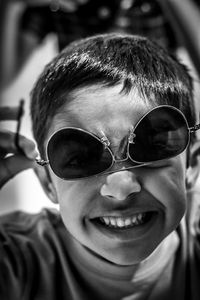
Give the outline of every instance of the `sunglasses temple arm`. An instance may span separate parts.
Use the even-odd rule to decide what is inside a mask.
[[[198,124],[194,126],[189,128],[189,130],[190,132],[194,132],[200,129],[200,124]]]
[[[50,164],[49,163],[49,161],[46,161],[42,159],[38,158],[35,160],[38,165],[43,166]]]

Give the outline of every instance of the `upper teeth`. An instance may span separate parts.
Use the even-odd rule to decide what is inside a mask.
[[[100,218],[102,222],[109,226],[118,227],[122,228],[123,227],[127,227],[129,226],[142,224],[145,216],[145,213],[141,213],[137,214],[133,215],[135,216],[125,218],[123,217],[109,217],[111,216],[106,217],[102,217]]]

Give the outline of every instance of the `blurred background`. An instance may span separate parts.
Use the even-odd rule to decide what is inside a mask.
[[[1,72],[0,81],[0,106],[17,106],[21,98],[25,99],[25,114],[22,122],[21,133],[32,139],[31,125],[29,113],[29,95],[35,81],[45,65],[61,50],[69,43],[76,39],[89,36],[96,33],[113,32],[125,32],[147,36],[177,55],[182,62],[186,64],[194,80],[194,92],[197,113],[199,117],[200,95],[200,0],[194,0],[68,0],[1,0],[0,5],[0,68]],[[37,212],[43,207],[58,207],[50,202],[45,195],[33,171],[29,170],[23,172],[6,184],[0,192],[0,214],[14,210],[21,209],[30,212]],[[16,122],[12,121],[0,122],[1,128],[16,130]]]

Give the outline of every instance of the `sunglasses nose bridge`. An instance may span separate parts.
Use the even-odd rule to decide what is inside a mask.
[[[112,168],[112,171],[108,172],[110,173],[117,172],[123,169],[127,169],[134,168],[133,164],[133,160],[130,155],[129,152],[129,145],[130,141],[125,145],[124,144],[123,149],[119,150],[118,151],[114,153],[109,147],[104,147],[110,150],[109,151],[112,157],[112,164],[110,168]]]
[[[125,158],[119,159],[115,157],[117,156],[113,156],[114,165],[115,164],[119,164],[124,162],[127,161],[129,157],[128,158],[128,154]]]
[[[130,143],[133,144],[135,143],[131,140],[131,142],[129,137],[128,142],[123,148],[123,150],[119,151],[120,152],[114,154],[112,151],[113,160],[114,164],[118,164],[122,162],[125,162],[129,160],[131,162],[131,166],[132,165],[134,161],[130,155],[129,146]]]
[[[123,162],[127,160],[128,160],[129,156],[128,151],[128,145],[126,144],[124,145],[123,145],[118,149],[116,149],[118,150],[113,152],[112,150],[112,154],[114,162],[114,163],[118,163]]]
[[[133,163],[129,158],[128,154],[127,157],[123,159],[115,159],[117,158],[113,156],[113,160],[111,168],[108,172],[105,173],[113,173],[123,171],[125,170],[134,168]]]

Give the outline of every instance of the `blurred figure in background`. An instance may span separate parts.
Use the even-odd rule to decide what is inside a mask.
[[[7,35],[6,40],[4,39],[4,55],[3,59],[5,58],[8,48],[12,48],[11,59],[13,63],[9,65],[9,56],[8,58],[4,70],[7,74],[7,79],[4,77],[5,83],[10,82],[16,75],[30,56],[34,49],[38,47],[48,35],[52,33],[56,35],[58,43],[58,51],[62,50],[67,45],[74,40],[88,36],[96,33],[107,32],[113,27],[120,8],[120,1],[116,0],[43,0],[39,1],[35,0],[30,0],[26,1],[21,0],[17,1],[10,1],[10,9],[17,4],[18,8],[16,11],[16,24],[12,24],[18,27],[9,30],[17,30],[15,39],[9,40],[12,35]],[[11,22],[8,18],[4,23],[6,32]]]
[[[12,22],[8,17],[6,20],[6,13],[2,17],[2,31],[4,30],[2,47],[3,51],[2,56],[3,71],[4,75],[2,80],[6,84],[10,82],[16,76],[32,53],[50,33],[56,34],[58,44],[58,51],[62,50],[64,47],[74,40],[92,35],[96,33],[101,33],[113,31],[118,31],[142,35],[154,40],[163,46],[174,52],[183,44],[180,35],[180,30],[177,32],[177,25],[184,32],[187,27],[187,21],[184,29],[181,24],[175,24],[174,21],[179,13],[176,12],[177,8],[168,1],[158,0],[85,0],[30,0],[26,1],[22,0],[11,0],[7,3],[5,11],[13,10],[13,5],[17,5],[15,16],[15,23],[11,24]],[[186,6],[189,22],[195,23],[193,17],[194,9],[200,8],[199,0],[184,0],[183,3],[190,3],[188,4],[196,7],[192,10]],[[11,32],[16,32],[14,38]],[[172,6],[171,11],[167,8]],[[172,16],[175,10],[176,15]],[[4,13],[4,9],[2,9],[2,14]],[[180,6],[178,3],[178,11]],[[182,16],[180,11],[180,18]]]

